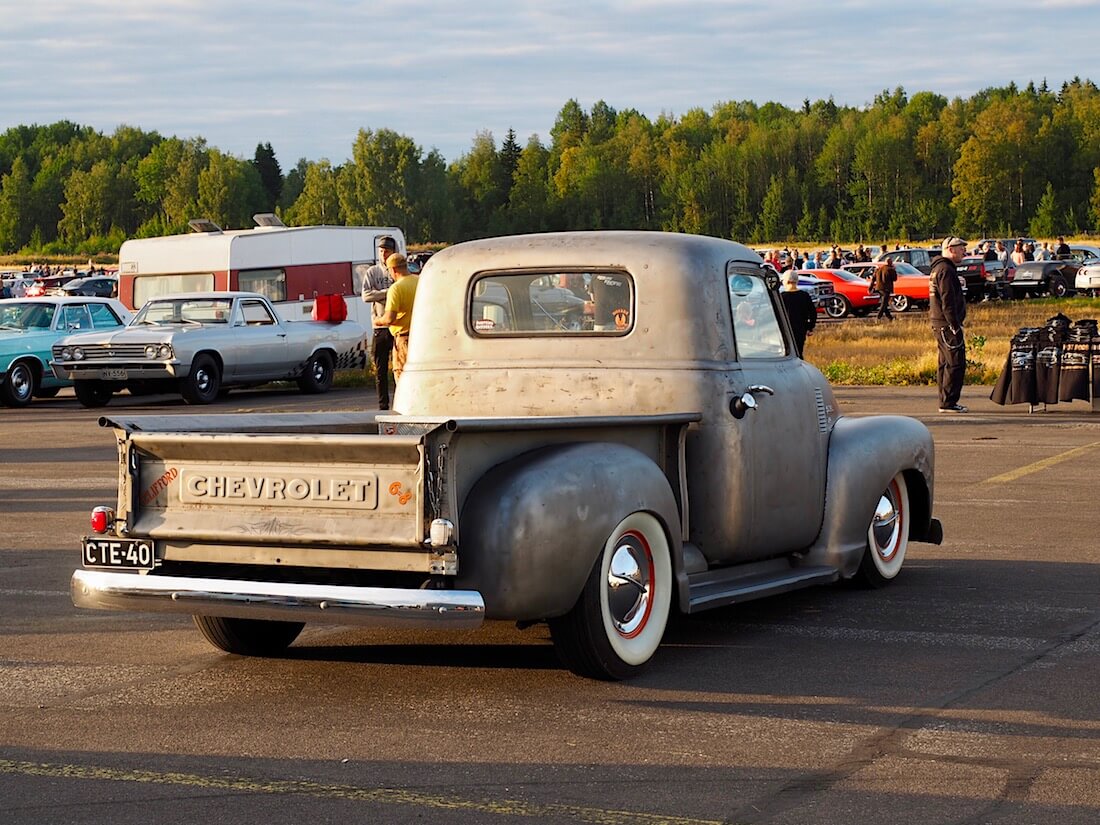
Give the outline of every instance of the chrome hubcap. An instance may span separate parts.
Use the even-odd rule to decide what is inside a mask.
[[[200,392],[205,393],[209,391],[211,381],[211,377],[206,370],[199,370],[196,374],[195,383]]]
[[[644,626],[652,606],[653,562],[649,548],[643,537],[634,533],[627,533],[620,538],[612,556],[607,577],[608,605],[612,621],[617,631],[623,636],[629,638],[639,633]]]
[[[325,376],[325,367],[320,361],[314,361],[312,373],[314,381],[320,382],[324,380]]]
[[[898,510],[895,490],[892,484],[881,496],[872,521],[872,528],[871,532],[874,538],[876,552],[885,561],[890,560],[897,550],[900,527],[900,514]]]
[[[31,378],[29,370],[20,364],[11,374],[10,380],[13,393],[17,398],[24,399],[30,394],[31,384]]]

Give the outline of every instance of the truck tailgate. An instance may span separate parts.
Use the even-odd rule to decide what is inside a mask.
[[[422,437],[416,436],[349,434],[277,434],[130,432],[126,438],[124,475],[129,483],[120,486],[119,517],[128,519],[130,532],[169,542],[225,542],[254,545],[312,545],[407,548],[421,547],[424,536],[424,486]]]

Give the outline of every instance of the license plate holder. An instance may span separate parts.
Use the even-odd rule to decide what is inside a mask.
[[[121,380],[127,380],[128,376],[127,370],[122,368],[105,368],[100,370],[100,380],[112,380],[116,381]]]
[[[97,568],[139,570],[153,570],[158,564],[154,541],[150,539],[118,539],[92,538],[85,536],[82,540],[82,565],[87,568]]]

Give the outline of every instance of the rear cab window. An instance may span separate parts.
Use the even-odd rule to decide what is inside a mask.
[[[627,272],[619,270],[577,271],[528,271],[484,273],[473,280],[467,299],[467,326],[472,335],[482,337],[513,336],[626,335],[633,329],[635,296],[633,279]]]

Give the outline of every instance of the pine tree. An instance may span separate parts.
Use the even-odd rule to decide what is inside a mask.
[[[280,165],[277,160],[271,142],[257,145],[252,163],[259,175],[266,197],[267,211],[274,212],[281,193],[284,181]]]

